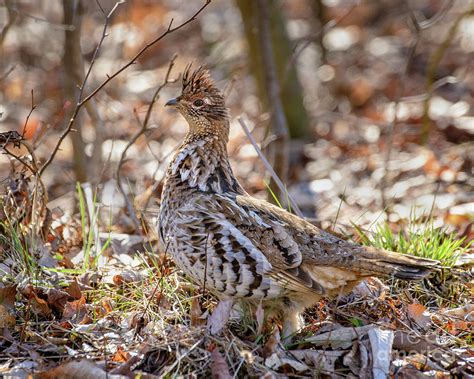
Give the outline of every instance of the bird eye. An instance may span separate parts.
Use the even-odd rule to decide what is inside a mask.
[[[193,104],[194,106],[199,107],[203,106],[204,105],[204,101],[202,99],[198,99],[194,101]]]

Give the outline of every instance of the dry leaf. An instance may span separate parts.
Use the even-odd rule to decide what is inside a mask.
[[[229,371],[229,367],[225,359],[220,353],[216,347],[211,354],[211,373],[213,379],[229,379],[233,378]]]
[[[63,313],[63,320],[69,320],[75,323],[80,323],[84,319],[87,314],[86,305],[85,307],[86,301],[84,295],[78,300],[70,302],[66,302]]]
[[[31,309],[33,313],[39,316],[42,316],[47,317],[51,314],[51,310],[47,302],[44,300],[38,297],[35,292],[31,293],[30,301]]]
[[[128,361],[131,357],[130,353],[124,350],[122,346],[118,346],[117,350],[112,359],[113,362],[124,362]]]
[[[203,312],[202,312],[199,300],[196,296],[192,300],[191,304],[190,317],[190,322],[191,326],[195,327],[199,326],[204,325],[206,321],[205,317],[203,317]]]
[[[266,358],[270,357],[274,352],[275,354],[278,345],[280,341],[280,335],[279,331],[277,327],[275,327],[273,332],[272,334],[267,341],[262,349],[262,355],[265,359]]]
[[[424,329],[428,327],[427,326],[431,324],[431,315],[427,308],[421,304],[417,303],[412,303],[407,306],[407,311],[408,315],[412,320],[416,322],[417,325]]]
[[[115,375],[107,373],[92,362],[84,359],[80,361],[75,361],[64,363],[52,369],[37,374],[35,377],[39,379],[114,379],[123,379],[128,378],[127,376]]]
[[[11,285],[13,286],[8,286],[0,288],[0,304],[6,307],[7,308],[13,309],[14,307],[15,302],[16,298],[17,286],[15,285]]]
[[[384,379],[390,376],[390,366],[392,349],[394,334],[392,330],[384,330],[377,328],[373,328],[368,331],[369,339],[372,350],[372,373],[374,379]]]
[[[458,318],[469,322],[474,322],[474,304],[470,303],[472,304],[467,304],[461,307],[460,307],[449,309],[442,310],[440,313],[446,316]]]
[[[368,333],[369,330],[373,328],[372,324],[367,326],[355,327],[344,327],[340,328],[327,332],[312,336],[306,339],[306,342],[309,342],[317,346],[331,346],[335,349],[340,348],[348,348],[352,346],[352,341],[361,337]]]
[[[16,320],[15,322],[15,317],[10,314],[7,309],[4,305],[0,304],[0,329],[5,328],[12,328],[15,326]]]
[[[64,307],[69,297],[69,293],[53,288],[52,288],[47,291],[47,302],[49,306],[60,314],[64,311]]]
[[[211,315],[208,320],[208,327],[211,334],[215,335],[222,331],[226,325],[230,315],[232,308],[233,304],[233,300],[228,299],[220,301],[218,305]]]
[[[82,296],[82,291],[80,286],[76,278],[73,279],[75,280],[71,282],[65,290],[71,297],[77,300],[81,298]]]

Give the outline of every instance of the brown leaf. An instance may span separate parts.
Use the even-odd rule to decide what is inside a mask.
[[[220,353],[216,347],[211,354],[211,373],[213,379],[231,379],[232,377],[229,371],[229,367],[225,359]]]
[[[113,362],[124,362],[128,361],[131,357],[130,353],[124,350],[122,346],[118,346],[117,350],[112,359]]]
[[[77,300],[81,298],[82,296],[82,291],[80,286],[76,278],[71,282],[65,290],[71,297]]]
[[[14,307],[16,297],[17,287],[16,285],[11,285],[13,286],[8,286],[0,288],[0,304],[6,307],[7,308],[13,309]]]
[[[190,314],[190,322],[191,326],[195,327],[199,326],[204,325],[206,321],[202,311],[200,303],[198,298],[194,297],[192,300]]]
[[[275,327],[273,332],[265,344],[262,349],[262,355],[265,359],[266,358],[270,357],[274,352],[275,354],[278,345],[280,341],[280,335],[279,331],[277,327]]]
[[[12,328],[15,326],[16,320],[15,322],[15,317],[10,314],[5,306],[0,304],[0,329],[5,328]]]
[[[106,297],[107,298],[102,299],[102,306],[107,314],[113,311],[113,309],[112,300],[110,298]]]
[[[107,378],[112,379],[121,379],[125,376],[108,374],[94,363],[84,359],[79,361],[73,361],[64,363],[52,369],[38,373],[35,377],[39,379],[103,379]]]
[[[66,292],[52,288],[47,291],[47,302],[49,306],[60,314],[64,311],[64,307],[70,295]]]
[[[87,314],[86,305],[85,307],[86,301],[84,296],[77,300],[70,302],[66,302],[63,313],[63,320],[70,320],[75,323],[80,323],[84,319]]]
[[[31,297],[29,298],[31,309],[33,313],[39,316],[48,317],[51,313],[52,312],[47,302],[47,301],[44,300],[37,296],[35,292],[31,292]]]
[[[407,306],[407,311],[408,315],[412,320],[416,322],[417,325],[424,329],[425,328],[429,325],[431,324],[431,317],[429,312],[426,307],[421,304],[417,303],[412,303]]]

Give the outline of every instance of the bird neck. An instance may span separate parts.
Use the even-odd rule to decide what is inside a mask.
[[[229,127],[227,120],[227,125],[221,125],[220,127],[206,128],[191,126],[189,131],[182,144],[176,153],[168,169],[166,184],[168,186],[184,186],[189,189],[196,190],[201,192],[227,194],[244,194],[245,192],[236,179],[231,168],[226,147],[228,139],[228,133]]]

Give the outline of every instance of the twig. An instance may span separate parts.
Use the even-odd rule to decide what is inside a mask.
[[[245,122],[242,117],[238,117],[238,121],[243,129],[247,137],[250,141],[257,153],[259,157],[262,161],[281,192],[283,193],[287,192],[285,186],[280,179],[269,162],[268,161],[250,132]],[[292,208],[298,216],[304,218],[303,214],[289,193],[287,193],[288,198],[288,202],[289,202]]]
[[[126,202],[128,212],[134,223],[137,230],[141,230],[140,229],[139,219],[132,204],[129,199],[128,196],[122,186],[121,175],[120,171],[125,159],[128,150],[147,129],[153,107],[155,103],[159,97],[160,92],[164,87],[170,83],[174,82],[176,80],[170,80],[169,78],[176,59],[178,55],[174,55],[171,60],[168,67],[165,77],[163,81],[158,87],[155,92],[149,105],[143,122],[140,129],[134,134],[122,152],[116,171],[116,178],[118,187],[124,198]]]
[[[32,88],[31,93],[31,107],[29,112],[25,120],[24,127],[23,125],[22,138],[23,138],[26,132],[28,121],[36,107],[36,105],[34,101],[34,91]]]
[[[166,31],[156,38],[147,44],[127,63],[111,75],[107,75],[107,78],[94,90],[82,100],[83,91],[98,52],[107,34],[106,33],[110,18],[116,9],[122,2],[118,2],[106,16],[103,32],[98,44],[87,73],[80,87],[80,93],[74,111],[66,128],[61,135],[52,153],[39,172],[42,175],[46,168],[51,164],[63,141],[71,131],[77,116],[82,106],[92,98],[113,79],[129,67],[136,63],[137,59],[142,56],[144,52],[170,34],[182,28],[195,20],[198,15],[210,4],[211,0],[206,0],[206,2],[188,19],[176,27],[172,28],[173,18],[171,21]]]

